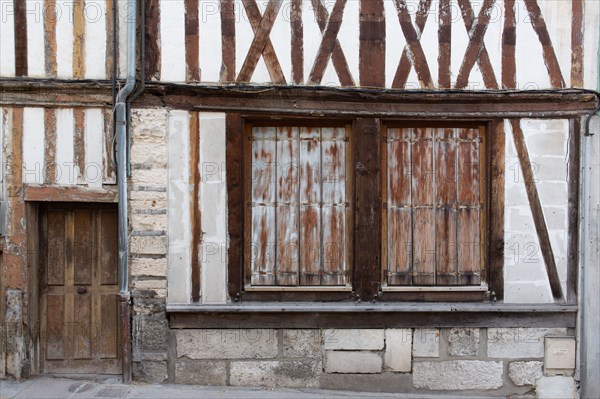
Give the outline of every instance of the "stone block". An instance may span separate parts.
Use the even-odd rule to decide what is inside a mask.
[[[160,314],[164,314],[166,310],[166,304],[164,300],[148,300],[135,298],[133,302],[133,314],[136,316],[152,316]]]
[[[154,168],[152,169],[133,169],[132,172],[131,181],[136,184],[147,185],[166,185],[168,181],[168,174],[167,169],[163,168]]]
[[[415,329],[413,339],[413,357],[439,357],[440,337],[440,333],[438,329]]]
[[[132,284],[133,289],[142,290],[166,290],[167,286],[167,282],[166,278],[162,277],[156,278],[143,279],[135,278],[133,279]]]
[[[493,358],[510,358],[514,359],[525,358],[544,358],[544,337],[549,334],[562,335],[566,335],[566,329],[562,328],[489,328],[487,344],[488,357]]]
[[[298,388],[314,388],[319,386],[319,378],[322,372],[322,364],[319,360],[298,359],[296,360],[264,361],[233,361],[230,365],[230,384],[236,386],[256,386]]]
[[[423,388],[433,390],[480,390],[497,389],[503,386],[503,363],[499,361],[457,360],[458,361],[434,362],[415,362],[413,365],[413,383],[416,388]]]
[[[167,251],[167,237],[163,236],[134,236],[130,238],[130,252],[133,256],[135,254],[146,255],[166,255]]]
[[[449,330],[448,341],[449,344],[448,349],[448,355],[453,356],[477,356],[479,352],[480,333],[478,328],[453,328]]]
[[[538,399],[574,399],[578,397],[577,390],[577,386],[575,381],[572,377],[556,376],[551,377],[542,377],[537,381],[536,394]]]
[[[133,364],[133,380],[140,380],[150,384],[158,384],[162,383],[166,380],[168,376],[167,371],[167,367],[166,362],[143,361],[141,362],[137,362]]]
[[[133,230],[159,231],[163,231],[167,230],[167,214],[161,214],[158,215],[154,214],[137,214],[135,213],[130,215],[130,225]]]
[[[175,364],[175,384],[187,384],[211,386],[222,386],[227,384],[227,369],[226,362],[222,361],[209,361],[205,360],[199,361],[177,360]]]
[[[167,320],[142,317],[135,317],[133,320],[133,332],[132,330],[134,349],[141,351],[154,352],[166,350],[168,333],[169,329]]]
[[[325,350],[381,350],[384,346],[384,329],[328,329],[323,331],[323,343]]]
[[[134,163],[146,163],[156,167],[166,167],[167,163],[167,145],[164,137],[144,136],[143,140],[139,138],[134,139],[131,148],[131,161]]]
[[[412,329],[385,329],[385,348],[384,361],[385,369],[396,372],[411,372],[412,354]]]
[[[325,372],[329,373],[333,373],[352,374],[350,373],[364,374],[381,373],[383,364],[381,354],[376,352],[364,351],[326,351]]]
[[[187,357],[191,359],[242,359],[273,358],[278,355],[278,347],[277,330],[269,329],[207,329],[205,330],[180,330],[175,332],[177,345],[177,357]]]
[[[130,264],[131,276],[145,276],[162,277],[166,277],[167,273],[167,262],[166,258],[153,259],[149,258],[132,258]]]
[[[510,380],[517,386],[531,385],[535,385],[537,380],[543,376],[543,362],[539,361],[519,361],[515,362],[510,362],[508,370]]]
[[[283,331],[283,357],[300,357],[319,358],[321,355],[321,334],[319,329],[287,329]]]

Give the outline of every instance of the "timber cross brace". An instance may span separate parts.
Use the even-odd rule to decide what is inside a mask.
[[[502,6],[495,0],[485,0],[476,15],[471,0],[458,0],[458,10],[468,37],[468,42],[453,86],[451,76],[453,9],[450,0],[442,0],[433,8],[431,0],[419,0],[413,19],[411,15],[415,5],[403,0],[392,0],[401,32],[406,41],[391,83],[391,88],[406,89],[411,69],[416,72],[419,88],[464,89],[471,85],[469,77],[478,64],[485,89],[499,89],[500,85],[485,43],[485,36],[491,23],[502,23],[501,86],[505,89],[517,88],[515,61],[516,27],[519,16],[529,23],[541,46],[544,63],[552,88],[565,88],[566,84],[538,0],[524,0],[524,10],[517,9],[515,0],[505,0]],[[361,0],[359,27],[360,49],[359,63],[360,79],[352,77],[351,67],[338,38],[348,0],[336,0],[330,12],[321,0],[311,0],[310,5],[322,36],[318,49],[309,67],[309,74],[304,82],[304,65],[305,59],[303,9],[308,4],[300,0],[292,0],[288,10],[283,9],[281,0],[270,0],[262,15],[255,0],[243,0],[243,6],[253,31],[254,37],[237,76],[235,71],[236,49],[236,21],[239,16],[232,0],[221,0],[222,64],[221,82],[250,82],[262,56],[273,84],[286,84],[286,79],[270,36],[279,14],[289,12],[289,16],[282,16],[290,25],[292,80],[294,84],[321,85],[330,60],[341,86],[383,87],[386,73],[386,25],[395,22],[386,20],[386,12],[383,0]],[[582,87],[582,75],[583,61],[581,51],[583,40],[581,29],[582,8],[580,0],[574,0],[573,5],[571,79],[573,87]],[[438,83],[434,82],[429,61],[420,41],[429,21],[437,25],[438,47]]]

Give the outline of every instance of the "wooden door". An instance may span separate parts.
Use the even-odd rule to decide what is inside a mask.
[[[121,374],[121,364],[119,357],[117,296],[118,292],[117,267],[118,261],[118,226],[116,209],[104,206],[76,205],[72,206],[48,206],[43,209],[40,221],[41,303],[41,348],[42,370],[46,373],[96,373]]]

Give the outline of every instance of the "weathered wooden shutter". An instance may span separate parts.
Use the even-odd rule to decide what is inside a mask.
[[[387,132],[386,152],[387,156],[386,221],[387,231],[384,252],[387,256],[386,284],[391,286],[412,285],[480,285],[482,228],[480,222],[481,204],[483,200],[483,188],[480,183],[481,159],[480,130],[476,128],[389,128]]]
[[[250,285],[255,286],[338,286],[347,284],[347,220],[346,151],[346,128],[292,127],[253,127],[251,133],[252,171],[250,217],[249,235],[251,239],[250,246]]]

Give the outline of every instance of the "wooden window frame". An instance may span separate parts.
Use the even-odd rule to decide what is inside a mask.
[[[393,295],[400,293],[413,292],[458,293],[463,292],[475,297],[490,290],[487,282],[489,243],[487,231],[489,226],[488,222],[490,218],[490,173],[487,160],[490,155],[489,123],[451,121],[447,122],[433,121],[397,121],[389,120],[382,123],[381,130],[382,134],[381,147],[381,165],[382,236],[381,291]],[[388,245],[388,214],[387,199],[388,175],[387,130],[395,128],[465,128],[476,129],[480,130],[479,163],[479,191],[480,203],[483,210],[480,214],[479,224],[480,250],[479,262],[480,268],[480,284],[476,285],[388,285],[386,275],[388,258],[387,253]],[[435,151],[433,155],[435,162]]]
[[[229,248],[228,253],[228,292],[233,302],[248,301],[296,302],[357,302],[436,301],[463,302],[478,302],[503,298],[503,241],[503,198],[491,197],[504,183],[504,136],[503,119],[449,120],[445,122],[422,120],[381,119],[377,117],[351,117],[329,118],[325,124],[320,118],[306,117],[297,118],[267,114],[250,114],[228,113],[226,126],[227,134],[227,171]],[[351,228],[354,255],[348,267],[352,270],[351,290],[328,290],[324,287],[309,287],[302,289],[282,287],[270,287],[262,289],[245,290],[245,248],[248,224],[245,214],[248,175],[246,148],[248,125],[291,126],[314,126],[345,125],[352,125],[352,167],[353,218]],[[418,288],[414,290],[383,290],[381,277],[383,272],[382,251],[383,217],[382,200],[383,148],[383,126],[409,125],[413,127],[420,125],[431,126],[436,123],[445,127],[483,126],[485,130],[484,161],[486,210],[484,215],[487,222],[480,236],[484,238],[485,251],[482,274],[482,281],[488,286],[474,288],[444,287]],[[492,146],[498,146],[494,151],[503,154],[493,155]],[[381,215],[373,219],[368,215]]]

